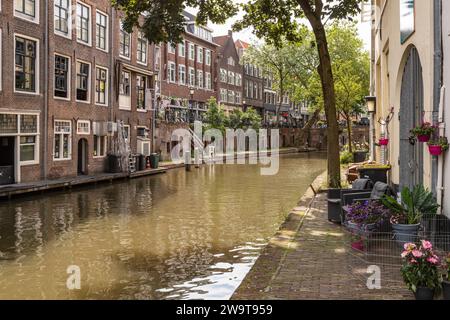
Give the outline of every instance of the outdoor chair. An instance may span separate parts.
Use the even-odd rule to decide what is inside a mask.
[[[354,181],[351,189],[328,189],[328,220],[331,222],[335,222],[340,223],[342,214],[342,203],[343,195],[355,193],[367,192],[371,192],[373,185],[370,179],[358,179]]]
[[[394,195],[394,192],[388,184],[381,182],[377,182],[373,187],[372,191],[368,192],[359,192],[343,194],[341,199],[342,207],[342,216],[341,223],[345,222],[346,213],[348,212],[348,207],[353,204],[359,202],[361,203],[367,201],[374,201],[381,200],[384,195]]]

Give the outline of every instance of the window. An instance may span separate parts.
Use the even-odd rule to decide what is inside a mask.
[[[229,57],[227,63],[228,61],[228,65],[233,66],[235,66],[235,61],[233,57]]]
[[[211,50],[205,50],[205,60],[206,65],[210,66],[211,64]]]
[[[90,45],[90,7],[81,3],[77,3],[77,18],[76,22],[77,30],[77,40],[83,43]]]
[[[70,0],[55,0],[54,5],[54,26],[55,32],[63,35],[70,38]]]
[[[228,83],[232,85],[236,84],[235,83],[235,76],[234,72],[230,71],[228,73]]]
[[[108,31],[107,33],[108,27],[108,16],[98,11],[96,13],[96,45],[98,49],[102,50],[107,51]]]
[[[185,85],[186,83],[186,69],[185,65],[179,65],[179,82],[181,85]]]
[[[147,54],[148,42],[146,38],[144,33],[140,31],[139,33],[138,31],[137,50],[137,61],[140,63],[147,64]]]
[[[94,152],[93,156],[96,157],[102,157],[106,156],[107,138],[106,136],[100,136],[94,135]]]
[[[130,96],[130,73],[122,70],[120,83],[119,90],[119,94],[125,96]]]
[[[220,102],[227,102],[227,90],[225,89],[220,89]]]
[[[36,157],[35,158],[36,140],[36,136],[21,136],[20,139],[20,160],[21,162],[25,162],[34,161]]]
[[[235,96],[235,103],[237,104],[241,104],[241,92],[236,91]]]
[[[203,63],[203,48],[199,47],[198,46],[197,52],[198,50],[197,55],[198,55],[197,58],[197,62],[199,63]]]
[[[38,22],[38,15],[36,15],[36,11],[38,13],[40,12],[35,8],[39,8],[39,0],[14,0],[14,13],[19,17],[32,20]]]
[[[220,81],[224,83],[227,83],[227,70],[223,69],[220,69]]]
[[[95,102],[98,104],[105,105],[107,104],[107,88],[108,90],[107,82],[108,70],[104,68],[98,67],[96,67],[96,98]]]
[[[189,59],[193,61],[195,60],[195,45],[193,43],[189,43]]]
[[[70,92],[69,88],[70,80],[69,72],[70,64],[70,59],[66,57],[58,55],[55,55],[55,69],[54,96],[61,98],[70,99]]]
[[[76,65],[77,79],[76,95],[76,99],[79,101],[83,101],[88,102],[90,98],[89,96],[90,92],[89,87],[90,87],[89,82],[90,84],[90,65],[86,63],[78,61]]]
[[[20,115],[20,134],[21,132],[20,141],[20,163],[36,163],[38,157],[37,156],[38,140],[37,136],[38,130],[38,119],[37,115]]]
[[[211,73],[205,73],[205,79],[206,85],[206,89],[211,90],[212,90],[212,82]]]
[[[169,82],[174,83],[176,82],[176,67],[175,63],[171,62],[169,62],[168,75]]]
[[[121,22],[120,34],[119,49],[119,55],[125,58],[130,59],[130,53],[131,37],[129,33],[124,30],[123,25]]]
[[[197,81],[199,89],[204,87],[204,84],[203,71],[198,70],[197,73],[198,83]]]
[[[176,45],[174,44],[168,44],[168,52],[171,54],[175,54],[176,52]]]
[[[236,74],[235,83],[236,86],[241,86],[242,84],[242,75],[240,74]]]
[[[77,123],[77,134],[80,135],[89,135],[90,133],[90,121],[88,120],[78,120]]]
[[[15,41],[15,87],[16,91],[31,92],[37,92],[36,79],[37,78],[36,74],[38,69],[36,64],[38,60],[37,58],[38,50],[37,42],[32,40],[16,36]]]
[[[137,81],[136,85],[137,95],[137,109],[140,110],[145,110],[145,100],[146,80],[146,76],[141,75],[137,75]]]
[[[67,160],[71,159],[71,121],[61,121],[57,120],[55,121],[54,138],[54,153],[53,155],[55,160]]]
[[[191,86],[195,86],[196,83],[195,78],[195,72],[194,68],[189,68],[189,85]]]
[[[178,45],[178,55],[181,57],[185,57],[186,53],[185,51],[186,51],[185,45],[184,41],[182,42]]]
[[[230,103],[234,104],[235,102],[235,92],[231,90],[228,90],[228,103]]]

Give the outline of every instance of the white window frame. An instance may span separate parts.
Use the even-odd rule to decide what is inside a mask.
[[[122,110],[131,111],[131,89],[132,75],[130,71],[126,70],[122,70],[122,73],[125,73],[128,74],[128,78],[129,82],[128,85],[129,87],[129,91],[128,95],[122,94],[120,92],[120,85],[122,85],[121,83],[119,86],[119,109]],[[129,103],[127,105],[123,104],[124,100],[125,100]],[[122,74],[120,76],[120,79],[122,79]],[[122,99],[120,98],[123,97]]]
[[[196,84],[196,76],[195,69],[191,67],[189,67],[188,84],[191,86],[195,86]]]
[[[122,21],[120,21],[119,36],[118,40],[119,44],[119,57],[120,57],[127,60],[131,60],[132,54],[132,33],[129,33],[124,30]],[[127,33],[129,37],[129,49],[128,56],[125,55],[121,53],[121,49],[120,38],[122,32]]]
[[[197,80],[198,88],[199,88],[203,89],[204,87],[204,75],[202,70],[197,70]]]
[[[93,157],[94,159],[105,158],[108,152],[107,149],[107,140],[108,142],[107,136],[104,136],[94,135],[93,140]],[[94,153],[96,147],[98,151],[101,151],[101,143],[102,137],[104,140],[104,154],[102,155],[95,155]],[[98,137],[97,142],[97,146],[95,146],[95,137]]]
[[[184,40],[182,42],[178,44],[178,56],[184,58],[186,57],[186,44]]]
[[[77,59],[75,65],[75,101],[79,103],[91,104],[92,90],[92,64],[89,62],[83,60]],[[86,101],[80,100],[77,99],[77,93],[76,95],[77,85],[77,65],[79,62],[82,63],[87,64],[89,65],[89,69],[88,84],[87,83],[88,91],[88,95],[87,93],[88,98]]]
[[[211,73],[207,72],[205,74],[205,88],[208,90],[212,90],[212,78]]]
[[[24,34],[14,33],[14,62],[12,67],[13,69],[14,84],[13,89],[15,94],[16,93],[31,95],[39,95],[40,93],[40,80],[39,82],[40,76],[40,44],[39,39],[23,35]],[[17,90],[16,87],[15,67],[16,45],[16,37],[18,37],[30,40],[36,42],[36,47],[35,70],[35,90],[34,92]]]
[[[77,33],[76,38],[78,43],[91,47],[92,45],[92,6],[81,1],[77,1],[76,4],[77,6],[75,10],[75,19],[76,31]],[[78,12],[77,14],[78,9],[78,5],[80,5],[88,8],[89,10],[89,17],[88,28],[89,26],[88,33],[88,42],[86,42],[80,39],[78,39]]]
[[[106,106],[106,108],[109,104],[108,102],[109,100],[109,69],[106,67],[101,66],[96,64],[95,69],[95,104],[98,106]],[[97,82],[97,69],[100,69],[106,71],[106,75],[105,94],[105,103],[103,104],[96,101],[97,99],[97,86],[96,88]]]
[[[147,66],[148,62],[148,56],[149,48],[148,41],[145,37],[145,35],[142,31],[138,31],[137,37],[136,54],[136,59],[137,63],[143,65]],[[141,35],[144,40],[145,44],[145,61],[139,60],[139,46]]]
[[[173,54],[177,55],[176,54],[177,48],[177,45],[173,45],[170,43],[168,43],[167,46],[168,53]]]
[[[228,98],[228,94],[227,89],[221,88],[220,91],[220,102],[227,102]]]
[[[72,141],[73,137],[72,132],[73,132],[72,127],[72,121],[70,120],[54,120],[53,144],[53,148],[52,153],[53,161],[67,161],[72,159]],[[57,158],[55,158],[55,146],[56,140],[55,138],[57,134],[63,136],[65,135],[63,134],[69,134],[69,138],[68,142],[69,146],[68,151],[68,158],[64,158],[63,155],[64,154],[63,149],[64,139],[60,139],[60,152],[62,156],[63,157]],[[70,124],[70,131],[69,133],[65,132],[57,132],[56,129],[56,123],[59,122],[65,122]]]
[[[40,8],[40,0],[35,0],[35,16],[30,16],[26,14],[21,13],[16,11],[16,4],[15,0],[13,0],[13,11],[14,17],[21,19],[37,24],[39,24]]]
[[[228,71],[228,84],[233,85],[235,85],[235,73],[232,71]]]
[[[56,56],[60,56],[68,59],[67,83],[67,98],[55,96],[56,78],[55,74],[54,73],[55,69],[55,65],[54,64],[53,71],[53,75],[54,79],[53,84],[54,85],[53,90],[53,99],[58,100],[70,101],[72,92],[71,89],[71,67],[72,69],[71,60],[72,62],[71,57],[66,55],[55,52],[54,54],[54,58],[53,63],[55,63],[55,60]]]
[[[194,43],[189,43],[189,60],[194,61],[195,61],[195,47]]]
[[[105,52],[109,52],[109,15],[106,13],[100,10],[96,9],[95,24],[95,30],[96,38],[95,36],[96,48],[99,50]],[[105,49],[99,47],[97,41],[97,13],[106,17],[106,22],[105,41]]]
[[[207,66],[211,66],[211,50],[206,49],[205,52],[205,63]]]
[[[90,135],[91,129],[91,122],[88,120],[78,120],[77,123],[77,135]],[[87,124],[87,132],[83,131],[80,131],[80,124]]]
[[[68,20],[67,24],[68,26],[68,30],[67,34],[64,33],[56,29],[55,23],[54,26],[54,33],[59,36],[69,39],[72,39],[72,28],[73,30],[72,21],[72,1],[70,0],[68,2]],[[54,3],[54,7],[53,16],[55,19],[55,11],[56,3]]]
[[[221,68],[220,71],[220,82],[224,83],[228,83],[228,73],[226,69]]]
[[[182,64],[178,65],[178,72],[179,84],[182,85],[186,85],[187,74],[186,70],[186,66]],[[184,79],[180,76],[184,73]],[[183,69],[183,73],[182,71]]]
[[[202,64],[204,60],[204,48],[203,48],[199,46],[197,48],[197,63],[201,63]]]
[[[176,83],[176,76],[177,72],[176,63],[174,62],[169,61],[168,64],[168,69],[167,67],[168,73],[168,82],[171,83]],[[174,79],[172,79],[172,69],[173,71]],[[171,68],[173,65],[173,69]]]

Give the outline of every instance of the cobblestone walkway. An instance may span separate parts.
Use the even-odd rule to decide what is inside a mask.
[[[369,290],[366,285],[367,277],[366,272],[368,265],[354,258],[350,251],[348,233],[340,226],[327,221],[327,209],[326,194],[320,194],[314,199],[311,194],[305,197],[299,206],[292,211],[288,219],[277,234],[271,241],[241,285],[234,294],[232,299],[340,299],[413,299],[412,294],[405,290],[401,282],[382,281],[382,290]],[[311,209],[307,209],[312,200]]]

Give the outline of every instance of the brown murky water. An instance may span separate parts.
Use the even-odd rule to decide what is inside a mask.
[[[275,176],[261,176],[259,166],[241,165],[219,165],[197,169],[187,174],[183,169],[170,171],[166,174],[135,180],[75,190],[71,192],[60,192],[0,203],[0,299],[228,299],[247,273],[270,236],[274,234],[287,214],[317,175],[325,169],[325,159],[318,155],[282,156],[279,173]],[[68,276],[67,267],[75,264],[81,269],[81,290],[68,290],[66,284]]]

